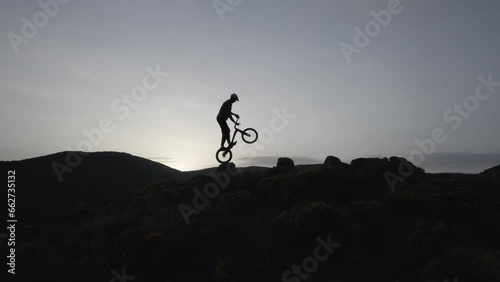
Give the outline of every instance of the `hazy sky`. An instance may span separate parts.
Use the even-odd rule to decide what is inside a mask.
[[[434,129],[441,128],[448,138],[435,146],[435,154],[426,155],[422,166],[431,171],[451,171],[477,172],[500,163],[500,86],[487,99],[488,87],[479,89],[483,99],[474,98],[479,76],[500,82],[500,1],[443,0],[439,1],[401,0],[399,7],[394,0],[342,0],[280,1],[220,0],[215,7],[212,0],[133,1],[129,0],[73,0],[65,4],[50,4],[44,24],[44,9],[34,0],[5,0],[0,3],[1,42],[0,49],[0,160],[18,160],[73,149],[89,138],[82,132],[96,130],[103,119],[111,129],[92,145],[92,151],[118,151],[152,159],[181,170],[188,170],[216,166],[215,153],[220,144],[220,130],[215,118],[221,104],[235,91],[241,100],[233,105],[233,111],[240,114],[242,127],[255,127],[262,135],[257,144],[243,145],[241,139],[233,151],[236,165],[274,165],[279,156],[290,156],[297,163],[320,163],[330,154],[346,162],[358,157],[399,155],[406,157],[419,148],[414,141],[431,138]],[[355,41],[356,27],[364,30],[374,18],[370,11],[386,10],[392,6],[391,19],[378,29],[372,22],[370,43]],[[128,104],[121,99],[141,87],[144,79],[148,84],[147,95]],[[169,74],[158,82],[146,76],[156,68]],[[348,60],[340,47],[343,41],[357,49]],[[285,124],[275,116],[285,108],[290,117]],[[460,114],[455,107],[463,104],[468,103]],[[38,23],[36,33],[27,26]]]

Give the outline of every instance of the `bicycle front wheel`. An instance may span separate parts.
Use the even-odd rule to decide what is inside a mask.
[[[242,133],[242,137],[243,141],[249,144],[255,143],[258,138],[258,134],[256,130],[252,128],[246,128]]]
[[[230,150],[220,149],[216,152],[216,158],[219,163],[225,163],[229,162],[232,158],[232,153]]]

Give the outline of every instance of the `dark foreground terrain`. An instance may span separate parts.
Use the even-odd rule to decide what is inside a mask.
[[[412,173],[401,178],[400,165],[403,159],[358,159],[346,164],[334,157],[328,157],[322,165],[294,166],[291,159],[281,158],[275,168],[235,168],[233,164],[194,173],[184,173],[153,162],[122,153],[95,153],[88,156],[59,182],[51,166],[55,159],[64,162],[66,152],[18,162],[0,162],[1,171],[16,169],[16,209],[17,213],[15,277],[9,274],[6,281],[170,281],[211,281],[215,282],[278,281],[296,282],[305,281],[482,281],[489,282],[500,281],[500,165],[479,174],[427,174],[421,169],[411,166]],[[4,240],[1,245],[2,278],[5,272],[7,248]],[[387,175],[393,176],[394,186],[388,184]]]

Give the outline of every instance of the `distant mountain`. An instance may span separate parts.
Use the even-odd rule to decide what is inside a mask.
[[[73,209],[81,201],[90,201],[114,197],[121,194],[135,191],[154,182],[162,181],[169,182],[175,182],[183,180],[183,173],[177,170],[152,161],[125,153],[111,152],[103,152],[91,153],[80,158],[79,165],[71,166],[78,163],[78,157],[81,152],[63,152],[54,154],[20,161],[4,161],[0,162],[1,171],[16,170],[16,183],[17,215],[21,224],[42,221],[51,221],[56,220]],[[61,178],[58,177],[54,167],[58,169]]]

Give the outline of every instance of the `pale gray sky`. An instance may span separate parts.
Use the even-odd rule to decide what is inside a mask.
[[[81,140],[89,140],[81,131],[95,129],[103,119],[110,119],[115,130],[103,134],[102,141],[93,146],[93,151],[118,151],[152,159],[182,170],[216,166],[215,152],[220,144],[220,130],[215,118],[221,104],[234,91],[241,99],[232,109],[241,115],[242,127],[254,127],[262,134],[275,116],[274,109],[296,115],[281,131],[265,136],[255,145],[243,145],[241,139],[233,152],[236,165],[274,165],[279,156],[290,156],[297,163],[320,163],[328,155],[334,155],[346,162],[358,157],[399,155],[407,157],[418,148],[414,141],[430,138],[434,128],[442,128],[448,137],[421,166],[432,171],[451,171],[477,172],[500,163],[500,87],[478,105],[467,119],[454,112],[448,114],[448,123],[442,115],[475,93],[479,75],[500,82],[500,31],[499,2],[494,0],[467,1],[463,0],[401,0],[397,14],[392,14],[390,22],[348,61],[339,46],[343,42],[354,46],[355,27],[363,28],[374,19],[370,12],[386,9],[393,0],[320,0],[244,1],[222,14],[221,19],[211,0],[134,1],[130,0],[74,0],[54,6],[55,0],[40,0],[52,3],[48,23],[43,26],[43,10],[37,0],[7,0],[0,3],[1,38],[0,43],[0,123],[3,133],[0,137],[0,160],[18,160],[76,148]],[[142,84],[148,66],[170,74],[155,88],[126,115],[115,107],[127,105],[121,102],[112,109],[113,102]],[[24,17],[33,24],[33,15],[41,27],[22,42],[12,43],[23,36]],[[234,0],[219,3],[239,3]]]

